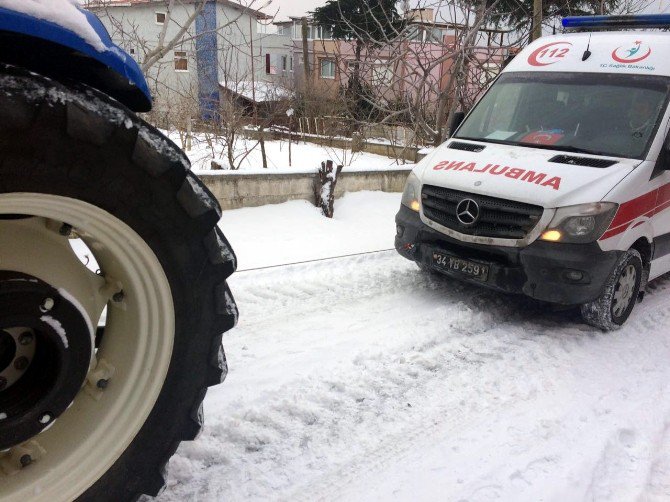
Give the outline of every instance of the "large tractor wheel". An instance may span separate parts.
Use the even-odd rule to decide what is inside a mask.
[[[181,152],[158,132],[117,103],[90,89],[72,89],[17,69],[0,67],[0,501],[136,500],[141,494],[156,495],[164,485],[164,467],[182,440],[194,440],[202,425],[202,402],[208,386],[222,382],[227,370],[220,336],[235,324],[238,313],[225,281],[235,268],[235,257],[217,226],[221,211],[211,194],[188,170],[188,162]],[[83,254],[92,255],[87,268]]]

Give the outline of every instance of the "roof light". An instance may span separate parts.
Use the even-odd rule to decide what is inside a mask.
[[[562,23],[563,27],[567,29],[594,28],[670,28],[670,14],[656,14],[654,15],[639,15],[589,16],[567,17],[563,18]]]

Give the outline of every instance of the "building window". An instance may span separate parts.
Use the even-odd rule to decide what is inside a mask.
[[[424,42],[424,37],[426,33],[424,27],[410,26],[408,32],[407,38],[412,41],[417,42]]]
[[[292,72],[294,71],[294,67],[293,56],[289,56],[289,68],[290,72]]]
[[[389,63],[378,59],[375,62],[372,67],[372,81],[373,85],[379,85],[388,86],[392,82],[393,76],[393,71]]]
[[[483,85],[487,85],[491,83],[496,77],[500,70],[499,66],[494,63],[486,63],[482,65],[479,81]]]
[[[165,23],[166,19],[166,13],[162,12],[156,12],[155,14],[156,24],[157,24],[161,25]]]
[[[299,21],[295,21],[293,31],[294,31],[293,36],[294,40],[302,40],[302,23]],[[315,35],[317,34],[317,27],[312,25],[308,25],[307,30],[307,40],[313,40]]]
[[[331,40],[332,38],[332,29],[333,28],[329,27],[317,26],[319,27],[315,27],[316,37],[317,39],[326,40]]]
[[[335,62],[331,60],[324,59],[320,61],[320,72],[321,78],[328,79],[335,79]]]
[[[187,55],[186,51],[174,51],[174,65],[175,71],[188,71],[188,62]]]
[[[277,25],[277,34],[283,36],[291,36],[291,32],[292,26],[283,24],[281,25]]]
[[[288,69],[288,56],[284,55],[282,56],[281,57],[281,68],[283,72],[286,72]]]
[[[271,56],[270,54],[266,54],[265,57],[265,72],[266,74],[270,74],[272,73],[271,70],[272,69],[271,64]]]

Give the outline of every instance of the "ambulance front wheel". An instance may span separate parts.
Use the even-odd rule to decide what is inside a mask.
[[[644,271],[641,255],[637,250],[631,249],[622,255],[607,280],[603,291],[598,298],[581,306],[582,317],[586,323],[606,331],[610,331],[620,328],[630,316],[639,295]]]

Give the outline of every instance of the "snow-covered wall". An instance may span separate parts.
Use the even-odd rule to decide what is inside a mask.
[[[216,174],[205,174],[199,171],[198,175],[215,196],[224,210],[275,204],[293,200],[307,200],[313,202],[314,196],[313,186],[316,172],[277,174],[239,174],[235,171],[220,171]],[[342,197],[345,192],[369,191],[401,192],[411,169],[400,167],[392,170],[376,171],[341,172],[336,189],[336,198]]]

